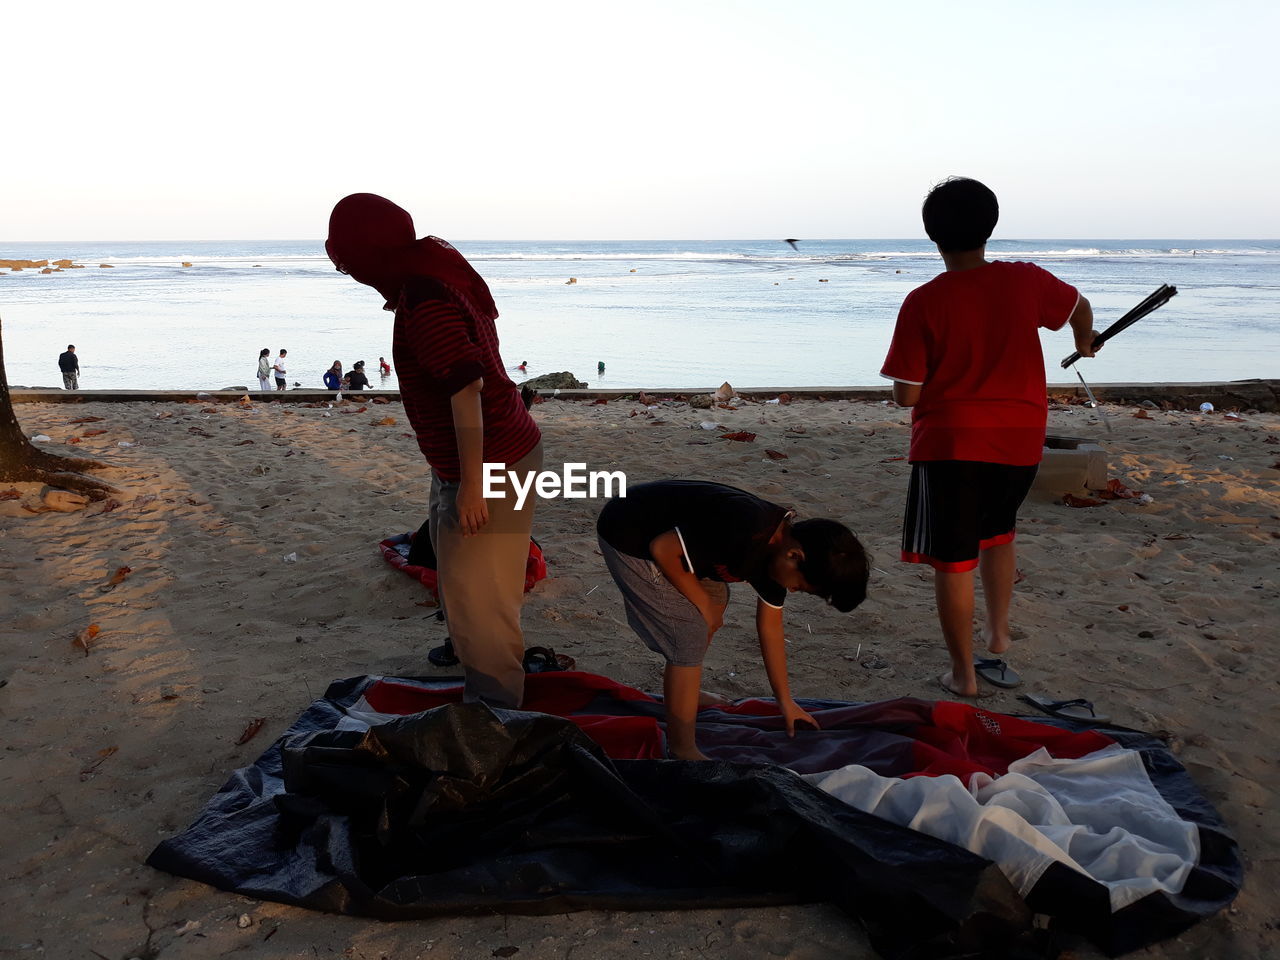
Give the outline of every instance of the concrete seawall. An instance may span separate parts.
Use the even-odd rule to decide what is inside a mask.
[[[1119,404],[1138,404],[1146,400],[1171,409],[1197,409],[1202,402],[1212,402],[1216,408],[1280,412],[1280,379],[1221,382],[1140,384],[1134,383],[1096,384],[1091,386],[1097,399]],[[306,403],[331,399],[333,391],[306,389],[265,392],[241,389],[192,391],[128,390],[89,390],[69,391],[53,388],[10,388],[14,403],[153,402],[196,402],[208,396],[211,402],[228,402],[248,394],[255,402]],[[878,401],[892,398],[890,385],[868,386],[832,386],[781,388],[738,388],[739,396],[766,401],[785,393],[797,400],[829,400],[844,399]],[[617,400],[636,396],[642,388],[540,391],[544,397],[562,400]],[[686,397],[714,392],[715,387],[643,388],[643,392],[654,398]],[[1049,384],[1048,395],[1084,397],[1084,389],[1078,384]],[[369,390],[344,394],[348,399],[380,397],[399,401],[399,391]]]

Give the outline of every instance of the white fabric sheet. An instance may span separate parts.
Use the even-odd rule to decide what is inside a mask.
[[[1182,820],[1152,785],[1139,754],[1115,745],[1079,759],[1053,759],[1044,748],[1012,764],[1004,777],[974,774],[967,788],[956,776],[897,778],[882,777],[859,765],[806,776],[806,780],[856,808],[963,847],[996,863],[1024,896],[1053,862],[1059,862],[1107,886],[1113,912],[1155,891],[1178,892],[1199,855],[1198,834],[1195,826]]]

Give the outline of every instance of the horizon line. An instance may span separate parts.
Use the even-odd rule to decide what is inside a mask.
[[[533,239],[468,238],[448,241],[455,244],[503,243],[745,243],[788,242],[783,238],[762,237],[672,238],[544,238]],[[0,247],[8,245],[33,245],[46,243],[67,244],[147,243],[314,243],[323,248],[324,238],[286,238],[282,237],[260,238],[120,238],[111,238],[50,240],[0,240]],[[1077,237],[1026,236],[992,238],[988,243],[1014,242],[1136,241],[1165,242],[1194,240],[1199,241],[1280,242],[1280,237],[1202,236],[1159,237],[1123,236],[1099,236]],[[795,238],[797,242],[837,242],[856,241],[929,242],[927,237],[864,236],[860,237],[817,237]]]

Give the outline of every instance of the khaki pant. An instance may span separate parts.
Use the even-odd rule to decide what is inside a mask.
[[[515,510],[516,497],[509,482],[502,483],[503,498],[486,500],[490,522],[475,536],[464,538],[456,514],[457,482],[442,481],[433,472],[429,513],[430,538],[436,555],[439,591],[455,653],[463,665],[465,678],[464,701],[482,700],[496,707],[519,708],[524,694],[524,644],[520,618],[535,496],[531,489],[521,510]],[[542,446],[540,441],[527,456],[506,468],[524,476],[542,469]]]

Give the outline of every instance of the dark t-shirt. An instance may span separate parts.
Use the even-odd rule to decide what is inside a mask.
[[[362,370],[353,368],[348,375],[349,388],[358,390],[363,389],[369,386],[369,380]]]
[[[787,591],[768,574],[768,542],[790,511],[734,487],[705,481],[671,480],[629,486],[625,497],[611,499],[601,511],[596,528],[600,538],[621,553],[651,561],[650,544],[658,536],[674,529],[681,538],[686,564],[697,577],[724,582],[747,581],[766,604],[781,608]]]
[[[61,372],[66,373],[78,372],[79,369],[78,358],[76,354],[70,351],[66,351],[59,355],[58,363]]]

